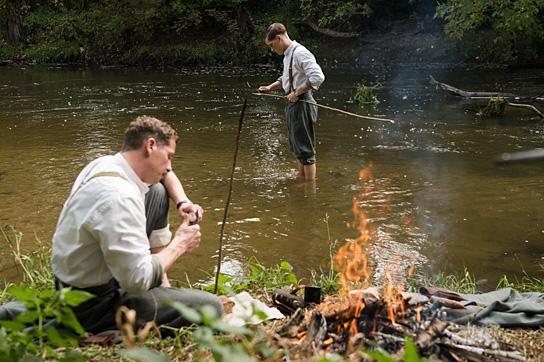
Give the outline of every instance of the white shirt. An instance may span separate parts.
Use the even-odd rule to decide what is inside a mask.
[[[131,293],[139,293],[153,286],[154,267],[149,249],[149,243],[146,233],[146,221],[144,199],[149,188],[135,173],[119,152],[114,156],[106,156],[97,159],[86,166],[76,179],[70,195],[62,209],[52,243],[51,267],[54,274],[60,281],[78,288],[84,288],[106,284],[112,277],[116,279],[122,288]],[[123,178],[112,176],[91,177],[100,172],[114,172],[120,174]]]
[[[306,48],[293,40],[284,53],[283,66],[283,71],[281,79],[282,87],[286,93],[290,93],[289,67],[291,63],[291,59],[294,50],[294,56],[292,65],[293,85],[293,89],[296,89],[307,83],[313,90],[317,90],[323,82],[325,78],[321,68],[317,63],[313,54]]]

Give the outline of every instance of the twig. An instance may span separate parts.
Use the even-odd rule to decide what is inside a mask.
[[[514,107],[526,108],[531,110],[535,112],[540,118],[544,118],[544,114],[540,112],[537,108],[529,104],[525,104],[513,103],[509,102],[508,100],[503,98],[507,105]]]
[[[390,119],[380,118],[373,117],[360,115],[352,113],[335,108],[308,101],[304,100],[299,100],[297,101],[302,102],[320,107],[331,110],[335,111],[352,116],[362,118],[373,120],[395,123],[394,121]],[[267,96],[277,98],[284,99],[287,97],[278,95],[262,93],[253,93],[253,95],[263,96]]]
[[[231,172],[230,182],[228,195],[223,218],[220,235],[219,244],[219,251],[217,269],[215,281],[215,286],[214,293],[217,294],[218,290],[218,284],[220,272],[222,256],[222,249],[224,230],[228,213],[228,209],[230,202],[232,191],[234,173],[236,166],[236,160],[239,146],[239,142],[243,121],[245,111],[247,103],[247,99],[245,99],[243,107],[242,112],[240,117],[239,124],[235,146],[235,150],[233,160],[233,164]]]

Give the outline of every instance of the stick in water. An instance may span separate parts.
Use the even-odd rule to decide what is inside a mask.
[[[393,120],[384,118],[379,118],[367,116],[360,115],[352,113],[335,108],[327,106],[304,100],[299,100],[299,102],[302,102],[306,103],[327,109],[335,111],[352,116],[360,118],[363,118],[373,120],[395,123]],[[278,95],[262,93],[253,93],[253,95],[263,96],[267,96],[277,98],[284,99],[287,97]]]
[[[236,161],[239,145],[240,136],[241,132],[244,115],[247,103],[247,98],[244,103],[241,115],[239,121],[239,125],[236,139],[232,170],[231,169],[230,183],[227,200],[224,213],[224,216],[221,228],[219,243],[219,251],[217,268],[215,282],[215,286],[214,293],[217,294],[218,290],[218,285],[221,265],[222,253],[223,237],[226,220],[228,213],[228,209],[230,202],[232,191],[233,179],[236,166]]]

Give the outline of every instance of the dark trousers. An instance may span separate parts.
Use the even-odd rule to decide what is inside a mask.
[[[129,293],[119,287],[118,283],[112,279],[107,285],[82,289],[97,296],[72,310],[85,331],[95,334],[109,330],[118,329],[115,316],[119,307],[123,305],[136,312],[136,322],[133,329],[137,330],[146,323],[153,321],[159,327],[170,327],[161,329],[163,336],[171,333],[170,328],[177,329],[191,324],[173,307],[165,306],[164,302],[177,302],[196,310],[205,305],[210,305],[216,310],[218,317],[223,315],[223,305],[219,298],[210,293],[199,290],[157,287],[140,294]],[[57,287],[61,287],[57,281]]]
[[[286,102],[285,111],[290,150],[294,153],[295,157],[300,161],[302,165],[309,165],[316,162],[315,156],[316,152],[315,124],[317,120],[318,111],[317,106],[303,102]],[[300,96],[300,100],[316,103],[310,91]]]
[[[149,191],[146,195],[145,199],[146,221],[146,230],[148,238],[150,237],[152,231],[155,230],[164,228],[168,225],[169,197],[165,187],[162,182],[150,186]]]

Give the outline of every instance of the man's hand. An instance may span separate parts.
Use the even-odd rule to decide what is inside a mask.
[[[197,223],[200,224],[203,218],[203,215],[204,211],[200,205],[184,203],[185,204],[182,204],[178,210],[178,214],[182,220],[189,219],[189,223],[194,222],[198,215],[198,218]]]
[[[176,231],[172,240],[163,250],[156,254],[162,260],[165,272],[168,271],[175,261],[182,255],[186,253],[189,253],[197,249],[200,243],[201,239],[200,225],[197,224],[193,225],[189,225],[189,219],[187,216]]]
[[[293,103],[298,101],[299,97],[295,95],[295,92],[293,92],[289,93],[286,97],[286,98],[288,101]]]
[[[173,239],[170,245],[174,244],[174,245],[178,251],[181,251],[181,254],[192,252],[194,250],[199,246],[201,239],[200,225],[196,224],[194,225],[190,225],[189,216],[183,220],[183,222],[176,231]]]

